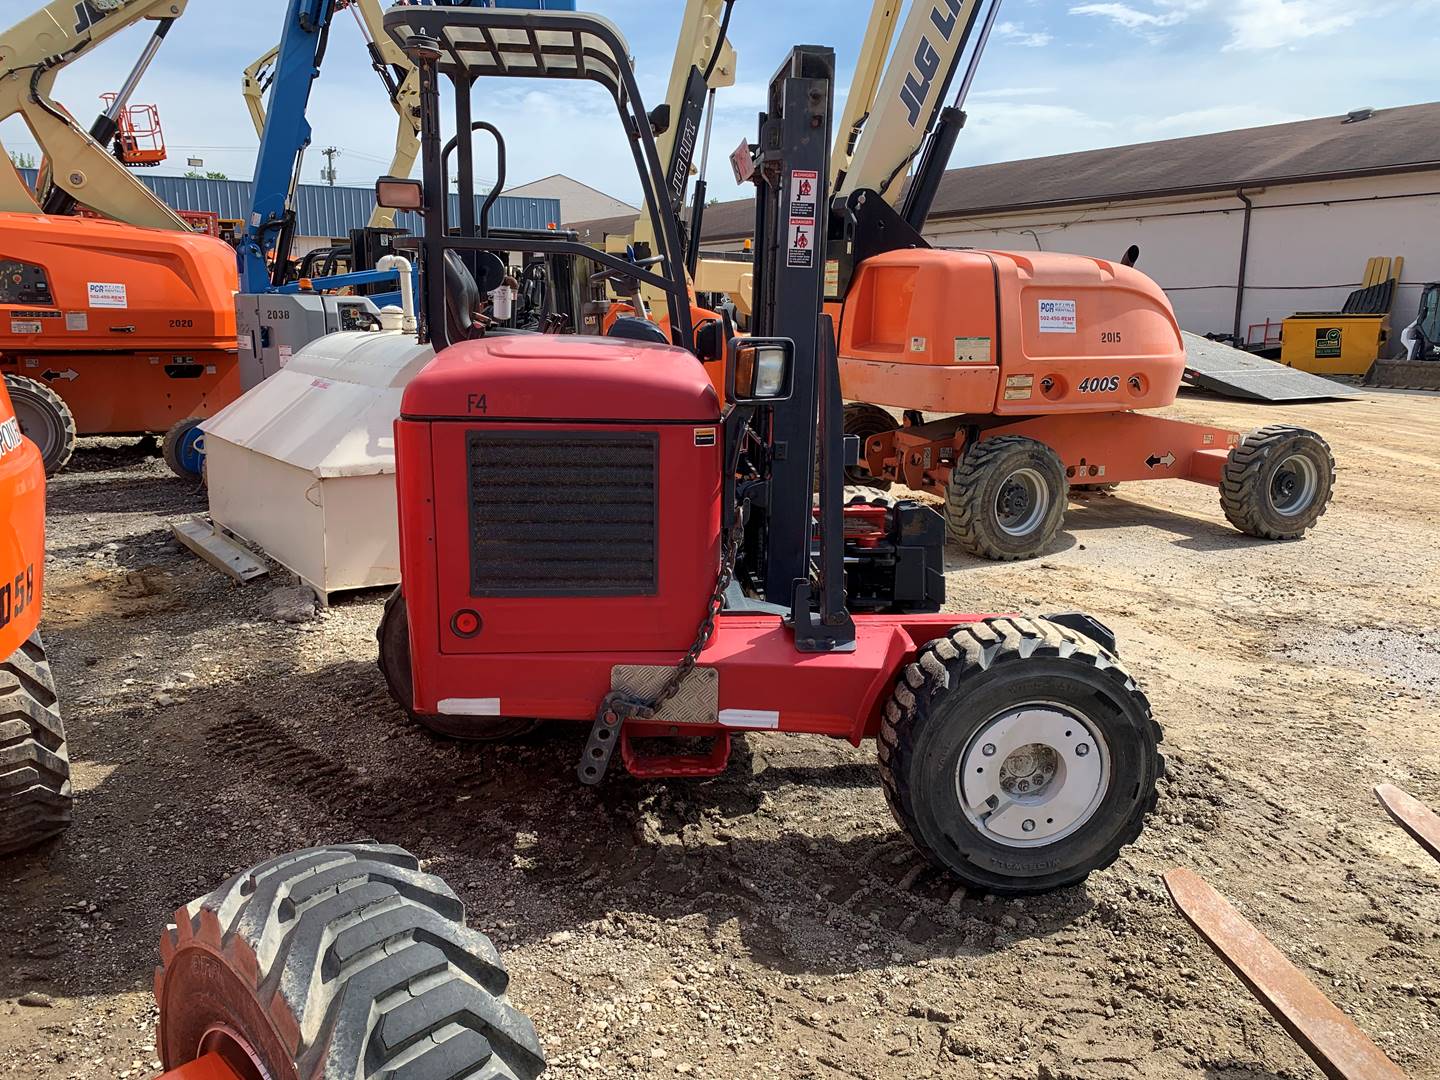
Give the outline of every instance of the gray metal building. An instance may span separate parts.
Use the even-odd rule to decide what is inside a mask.
[[[306,240],[320,242],[348,235],[349,230],[366,225],[375,205],[374,189],[366,188],[301,184],[297,193],[297,251],[307,249]],[[136,174],[138,178],[172,209],[214,213],[222,219],[246,219],[250,212],[253,185],[250,181],[205,179],[180,176]],[[554,198],[501,196],[490,209],[490,224],[500,227],[542,229],[561,223],[560,201]],[[399,215],[399,226],[418,232],[420,217],[407,213]],[[451,220],[458,220],[459,197],[451,193]],[[34,187],[36,170],[21,170],[28,184]],[[476,196],[477,215],[483,196]]]

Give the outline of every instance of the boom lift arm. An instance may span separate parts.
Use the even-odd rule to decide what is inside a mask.
[[[353,0],[337,5],[337,9],[349,7],[364,37],[375,69],[382,80],[398,118],[395,149],[386,176],[409,176],[419,152],[419,95],[416,69],[383,30],[383,13],[379,0]],[[277,45],[250,65],[244,73],[242,91],[257,134],[263,139],[267,117],[264,98],[275,82],[275,65],[281,48]],[[377,206],[369,219],[370,228],[391,228],[394,224],[396,211]]]
[[[715,90],[735,84],[737,56],[725,34],[734,0],[689,0],[685,7],[664,104],[650,113],[653,128],[660,128],[656,141],[657,152],[664,167],[670,199],[677,212],[682,208],[699,141],[702,118],[713,115]],[[653,247],[654,233],[645,215],[639,215],[633,236],[634,244]],[[693,271],[699,243],[691,235],[686,265]],[[691,220],[692,234],[698,230],[704,190]],[[655,301],[647,288],[647,300]],[[708,145],[708,121],[705,139]]]
[[[108,152],[107,145],[114,132],[113,124],[174,20],[184,13],[188,0],[114,0],[104,5],[54,0],[6,31],[0,39],[0,121],[18,115],[35,138],[48,163],[52,186],[49,192],[32,193],[8,160],[0,164],[0,211],[65,213],[78,202],[109,218],[126,223],[187,232],[191,228],[135,178]],[[155,32],[115,102],[88,133],[51,98],[53,86],[59,71],[121,31],[145,19],[158,22]]]

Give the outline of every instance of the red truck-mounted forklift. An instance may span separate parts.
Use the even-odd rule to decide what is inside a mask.
[[[1010,616],[850,611],[844,560],[864,557],[849,541],[873,507],[844,507],[842,413],[833,329],[822,310],[826,230],[809,228],[790,194],[795,180],[827,178],[834,65],[831,49],[797,46],[773,77],[752,162],[757,194],[754,337],[736,338],[722,321],[693,334],[680,235],[624,40],[605,19],[576,14],[406,6],[388,12],[385,26],[420,70],[424,182],[386,178],[377,185],[383,204],[423,212],[424,333],[438,355],[407,387],[396,429],[402,580],[380,627],[381,667],[399,702],[422,722],[457,735],[500,736],[535,718],[583,722],[590,733],[577,768],[583,783],[599,783],[617,750],[633,775],[708,776],[724,769],[733,732],[773,731],[878,740],[881,781],[897,821],[928,858],[971,886],[1003,893],[1037,892],[1079,882],[1136,838],[1156,797],[1160,732],[1144,695],[1117,658],[1110,632],[1084,616]],[[607,272],[644,281],[666,297],[669,334],[636,312],[603,336],[479,332],[465,317],[475,292],[467,264],[505,244],[448,219],[441,81],[453,89],[456,132],[471,132],[471,95],[477,79],[515,77],[593,81],[615,100],[644,191],[658,249],[647,268],[557,237],[535,249],[592,258]],[[459,207],[471,206],[474,176],[467,138],[458,139]],[[922,534],[940,525],[939,515],[920,506],[907,527]],[[704,362],[726,364],[724,401],[707,376]],[[649,748],[667,740],[680,752],[657,756]]]

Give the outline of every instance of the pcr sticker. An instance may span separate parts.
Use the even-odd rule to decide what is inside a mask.
[[[1070,300],[1040,299],[1038,303],[1039,309],[1039,332],[1044,333],[1066,333],[1073,334],[1077,332],[1077,301]]]
[[[87,286],[89,299],[89,307],[94,308],[108,308],[123,309],[128,308],[128,298],[126,285],[122,283],[104,283],[88,282]]]

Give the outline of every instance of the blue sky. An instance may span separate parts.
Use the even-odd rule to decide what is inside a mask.
[[[970,121],[951,162],[957,166],[1088,149],[1339,113],[1364,105],[1380,108],[1440,99],[1432,58],[1440,54],[1440,0],[1123,0],[1006,0],[969,103]],[[159,104],[172,154],[163,171],[184,171],[187,156],[236,178],[249,178],[257,142],[239,92],[241,70],[278,38],[284,0],[190,0],[188,12],[174,29],[135,100]],[[507,132],[511,185],[560,171],[633,202],[638,189],[609,100],[592,88],[508,82],[478,95],[476,113]],[[829,44],[838,52],[837,98],[843,99],[872,0],[737,0],[730,34],[739,54],[739,84],[720,93],[710,165],[711,193],[723,198],[740,194],[731,181],[725,155],[744,137],[753,137],[766,81],[792,43]],[[304,179],[314,183],[324,162],[318,149],[338,145],[340,182],[366,186],[383,170],[393,148],[395,120],[348,13],[341,16],[310,112],[316,140],[305,162]],[[683,3],[675,0],[581,0],[617,23],[630,41],[647,106],[663,96]],[[137,27],[66,70],[57,87],[57,98],[88,124],[102,91],[117,86],[148,34]],[[34,151],[29,136],[11,121],[0,130],[7,149]],[[7,13],[28,11],[39,0],[2,0]]]

